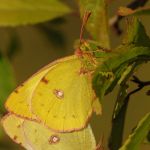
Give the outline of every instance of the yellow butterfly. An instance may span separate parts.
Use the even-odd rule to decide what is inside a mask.
[[[80,131],[76,131],[71,133],[57,133],[52,131],[48,129],[44,126],[38,123],[32,121],[26,120],[24,120],[14,115],[13,115],[8,114],[2,121],[3,125],[5,129],[5,130],[11,139],[13,139],[16,143],[20,143],[23,147],[29,150],[93,150],[96,148],[96,144],[95,139],[90,126]]]
[[[98,101],[95,97],[95,94],[92,88],[92,82],[91,84],[92,77],[91,72],[85,71],[83,66],[83,62],[80,58],[75,55],[68,57],[54,62],[45,67],[19,87],[11,94],[6,102],[6,107],[8,111],[18,115],[25,118],[39,121],[51,129],[61,132],[68,132],[81,129],[85,127],[93,111],[96,111],[99,115],[101,112],[101,107]]]
[[[18,144],[19,144],[23,147],[29,150],[31,150],[30,146],[27,142],[24,135],[24,131],[22,129],[22,125],[24,121],[24,120],[20,118],[15,116],[16,115],[7,114],[7,115],[3,117],[1,121],[5,131],[12,140]]]

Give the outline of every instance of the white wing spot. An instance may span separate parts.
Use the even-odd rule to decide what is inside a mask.
[[[49,139],[49,144],[55,144],[59,142],[60,140],[60,138],[56,135],[52,135]]]
[[[54,92],[55,96],[60,99],[64,98],[64,92],[61,90],[56,90],[55,88]]]

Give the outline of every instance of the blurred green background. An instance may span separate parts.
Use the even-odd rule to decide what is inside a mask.
[[[79,38],[81,23],[78,11],[78,7],[74,1],[64,0],[65,3],[71,6],[75,10],[72,14],[56,19],[52,21],[30,26],[23,26],[15,28],[0,28],[0,49],[4,55],[9,52],[10,63],[11,62],[15,76],[18,85],[29,77],[39,69],[50,62],[54,60],[64,56],[73,54],[74,50],[73,46],[75,40]],[[126,139],[133,128],[137,123],[146,113],[150,111],[150,97],[145,94],[149,87],[148,87],[131,97],[129,106],[126,118],[126,122],[124,132],[124,139]],[[113,93],[109,94],[102,103],[103,107],[103,115],[100,117],[94,116],[91,121],[97,141],[104,134],[104,144],[105,150],[107,150],[107,143],[109,136],[111,128],[111,117],[113,109],[114,104],[116,99],[117,93],[118,88],[116,88]],[[0,126],[0,150],[21,150],[21,148],[11,141],[8,137]],[[118,6],[124,6],[132,1],[124,0],[115,0],[108,6],[109,12],[109,16],[112,17],[117,11]],[[146,63],[135,73],[139,78],[143,80],[149,80],[150,74],[150,63]],[[111,44],[113,48],[118,45],[122,39],[122,35],[118,36],[115,31],[114,28],[110,27]],[[141,17],[147,31],[150,37],[150,17],[148,16]],[[141,144],[141,150],[149,150],[150,146],[146,144]],[[121,23],[121,27],[125,32],[125,21],[123,20],[119,23]],[[87,32],[84,37],[88,37]],[[134,83],[131,87],[135,87]],[[149,1],[147,5],[150,5]]]

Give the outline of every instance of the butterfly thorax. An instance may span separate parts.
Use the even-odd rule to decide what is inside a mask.
[[[76,49],[75,54],[81,61],[83,66],[81,70],[81,73],[93,72],[97,67],[99,64],[100,63],[106,58],[106,56],[110,55],[110,50],[105,49],[101,47],[101,46],[94,42],[89,40],[85,41],[85,40],[81,42],[83,43],[77,44],[78,45]]]

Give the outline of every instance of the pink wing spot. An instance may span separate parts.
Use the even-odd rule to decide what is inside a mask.
[[[49,144],[55,144],[59,142],[60,141],[60,137],[59,139],[58,135],[52,135],[49,139]]]
[[[48,84],[49,81],[44,77],[41,79],[41,82],[45,83],[43,84]]]
[[[15,135],[13,139],[16,141],[18,137]]]
[[[64,98],[64,92],[61,90],[56,90],[55,88],[54,92],[55,96],[60,99]]]

